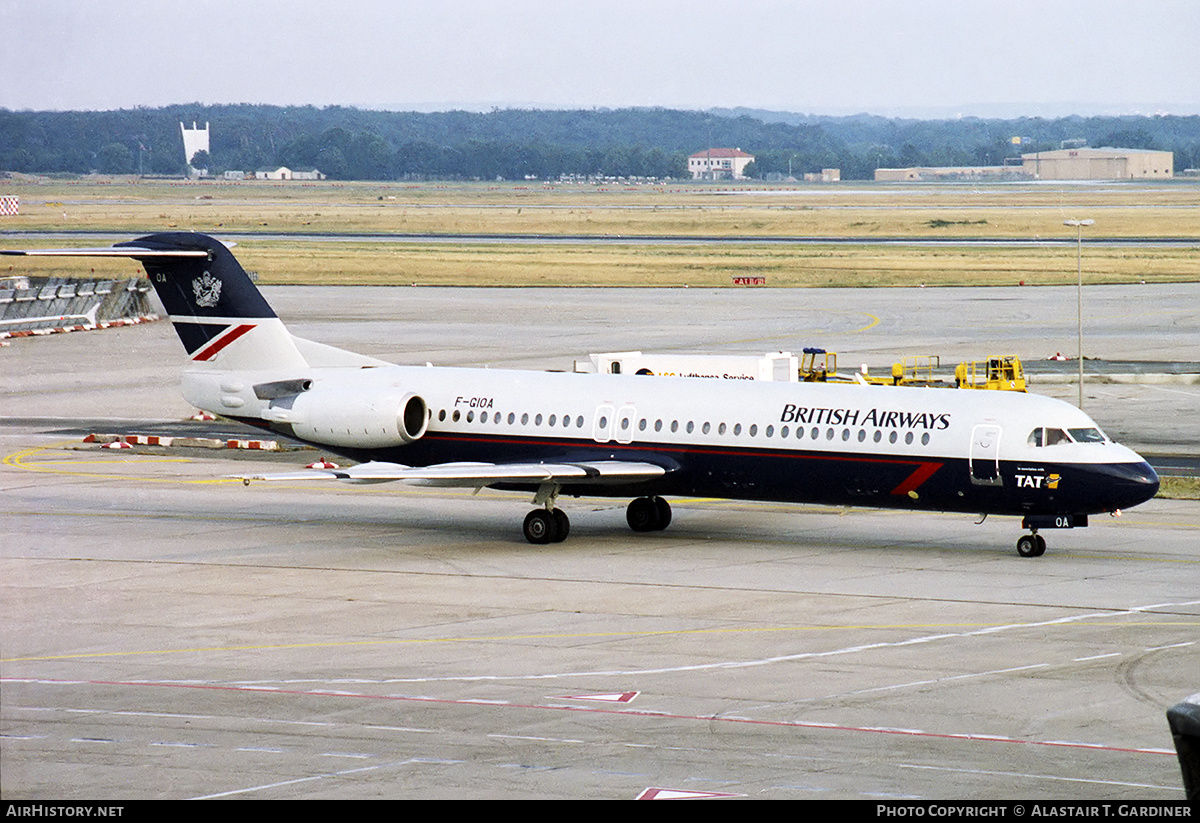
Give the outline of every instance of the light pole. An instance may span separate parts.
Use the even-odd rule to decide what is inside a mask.
[[[1070,219],[1063,222],[1064,226],[1076,227],[1077,231],[1077,348],[1078,374],[1078,407],[1083,410],[1083,388],[1084,376],[1082,340],[1083,342],[1082,320],[1082,227],[1094,225],[1093,219]]]

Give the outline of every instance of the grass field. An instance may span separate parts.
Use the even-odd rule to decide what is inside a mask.
[[[1167,499],[1181,499],[1200,500],[1200,478],[1176,477],[1162,477],[1160,490],[1156,496]]]
[[[962,238],[1071,239],[1064,218],[1088,217],[1097,222],[1085,232],[1084,277],[1087,283],[1200,280],[1200,256],[1195,247],[1140,249],[1085,245],[1088,237],[1164,237],[1200,240],[1200,181],[1112,184],[879,185],[863,183],[779,186],[469,184],[197,182],[91,178],[63,180],[20,178],[0,181],[0,192],[21,197],[21,215],[0,218],[0,231],[102,231],[133,235],[171,229],[222,232],[377,234],[582,235],[609,239],[605,243],[419,242],[312,242],[239,238],[239,258],[266,283],[492,285],[727,286],[738,276],[765,276],[768,286],[874,286],[1074,283],[1075,247],[1033,245],[1017,248],[740,244],[614,243],[612,237],[705,237]],[[24,270],[75,275],[92,269],[86,261],[39,261]],[[10,248],[43,245],[38,240],[2,240]]]

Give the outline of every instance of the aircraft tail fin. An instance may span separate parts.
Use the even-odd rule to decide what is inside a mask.
[[[235,370],[304,368],[307,364],[284,326],[235,257],[223,243],[203,234],[175,232],[150,235],[115,245],[113,250],[124,250],[142,263],[192,362],[199,367],[220,370]]]

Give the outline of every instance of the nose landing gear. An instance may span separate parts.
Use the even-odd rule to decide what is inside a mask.
[[[1023,536],[1017,540],[1017,552],[1022,557],[1038,557],[1044,554],[1046,550],[1046,543],[1045,538],[1035,532]]]

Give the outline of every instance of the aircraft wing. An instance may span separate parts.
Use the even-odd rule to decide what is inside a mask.
[[[598,461],[574,463],[515,463],[501,464],[468,462],[440,464],[426,467],[413,467],[392,463],[374,461],[347,468],[327,469],[308,469],[301,471],[243,476],[239,476],[242,480],[289,481],[338,479],[361,483],[401,481],[420,486],[475,488],[508,483],[530,484],[553,483],[561,485],[584,484],[623,484],[649,481],[663,476],[667,471],[664,467],[651,463],[623,461]]]

